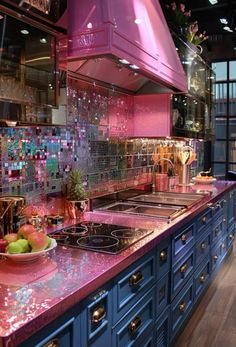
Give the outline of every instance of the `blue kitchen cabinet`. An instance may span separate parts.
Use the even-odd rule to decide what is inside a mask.
[[[202,293],[203,293],[209,282],[211,273],[210,260],[210,256],[208,252],[207,258],[206,256],[201,263],[195,271],[194,276],[194,293],[195,301],[198,301]]]
[[[80,322],[80,316],[78,316],[77,308],[72,310],[71,310],[51,323],[49,325],[42,329],[30,338],[22,343],[17,347],[72,347],[81,345]]]
[[[169,337],[170,327],[170,306],[168,306],[162,313],[162,314],[157,316],[157,320],[155,324],[154,333],[154,346],[157,347],[167,347],[169,344],[170,335]]]

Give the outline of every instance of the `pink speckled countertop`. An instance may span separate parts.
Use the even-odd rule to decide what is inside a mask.
[[[11,346],[16,346],[27,338],[62,314],[68,309],[79,302],[116,275],[155,246],[164,238],[170,235],[189,220],[204,209],[207,203],[214,202],[224,193],[236,187],[236,182],[219,181],[212,185],[197,185],[180,189],[189,192],[207,190],[211,191],[211,195],[206,195],[203,200],[185,213],[170,223],[152,218],[137,217],[127,216],[115,213],[91,212],[86,213],[86,220],[134,227],[151,228],[154,232],[132,246],[117,255],[110,255],[60,246],[51,251],[49,255],[31,263],[21,264],[12,262],[4,258],[0,259],[0,347]]]

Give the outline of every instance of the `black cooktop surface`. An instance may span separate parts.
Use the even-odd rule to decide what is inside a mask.
[[[54,233],[49,236],[55,238],[58,244],[93,251],[111,254],[116,254],[123,250],[127,248],[131,245],[145,237],[153,232],[153,230],[149,230],[137,228],[131,228],[123,226],[117,225],[100,223],[90,222],[82,222],[78,224],[61,230]]]

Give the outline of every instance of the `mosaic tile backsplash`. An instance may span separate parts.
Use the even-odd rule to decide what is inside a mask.
[[[132,96],[121,94],[77,81],[69,80],[68,87],[68,127],[52,127],[0,128],[1,159],[0,192],[4,195],[25,195],[28,203],[43,201],[49,195],[64,192],[70,168],[78,167],[83,169],[86,187],[93,196],[116,190],[132,187],[140,183],[146,183],[151,181],[151,174],[153,163],[153,155],[160,153],[160,156],[171,159],[177,166],[176,152],[183,143],[169,140],[147,139],[131,139],[132,135],[133,105]],[[198,166],[203,164],[202,151],[197,150],[198,154]],[[203,146],[198,141],[193,146]]]

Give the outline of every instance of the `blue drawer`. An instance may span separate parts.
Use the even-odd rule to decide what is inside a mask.
[[[167,306],[169,302],[169,287],[170,289],[169,282],[169,273],[168,273],[164,276],[157,282],[156,287],[156,315],[159,316]]]
[[[212,216],[213,212],[212,209],[208,208],[198,217],[197,218],[196,227],[196,231],[197,237],[201,237],[202,233],[206,230],[206,228],[210,227],[212,223]]]
[[[195,259],[195,255],[194,248],[193,248],[176,264],[172,270],[171,277],[171,296],[172,300],[175,297],[186,282],[193,273],[194,269]]]
[[[215,221],[214,221],[212,229],[212,244],[216,244],[222,237],[224,232],[223,225],[223,216],[222,216]]]
[[[195,298],[195,302],[200,297],[207,285],[209,281],[210,277],[210,256],[208,255],[203,261],[200,265],[196,270],[194,274],[194,282]]]
[[[172,241],[172,264],[174,264],[192,247],[194,243],[195,229],[195,225],[196,224],[192,223],[176,235],[174,237]]]
[[[112,291],[110,287],[108,291],[107,288],[99,291],[88,297],[82,304],[81,321],[81,325],[83,329],[83,334],[81,334],[82,342],[82,346],[85,347],[89,346],[90,347],[98,347],[111,344],[111,335],[112,319],[111,315],[112,299]]]
[[[169,238],[168,238],[163,241],[157,247],[157,280],[161,278],[164,275],[170,270],[171,252],[171,243]]]
[[[209,227],[207,230],[202,237],[203,238],[198,239],[196,243],[196,266],[198,266],[206,255],[210,253],[211,241],[211,230]]]
[[[112,337],[112,347],[128,347],[140,346],[141,341],[149,336],[154,326],[155,306],[155,288],[153,288],[144,295],[142,299],[137,302],[133,309],[128,312],[113,328]],[[107,341],[103,346],[110,346]]]
[[[155,325],[155,347],[167,347],[169,344],[169,340],[170,320],[170,307],[167,307],[167,308],[158,319]]]
[[[222,240],[221,240],[212,248],[211,255],[211,270],[212,272],[217,269],[221,262],[223,253]]]
[[[113,324],[117,322],[144,294],[155,283],[156,277],[156,259],[154,251],[151,254],[142,258],[133,265],[119,275],[115,279],[115,285],[113,289]]]
[[[139,342],[139,346],[137,345],[139,347],[156,347],[155,343],[154,345],[154,339],[153,334],[152,332],[151,336],[149,336],[143,340]]]
[[[186,284],[179,294],[172,303],[171,306],[171,325],[170,336],[172,341],[173,339],[179,330],[181,326],[184,322],[188,315],[192,309],[194,301],[193,279],[192,277]]]

